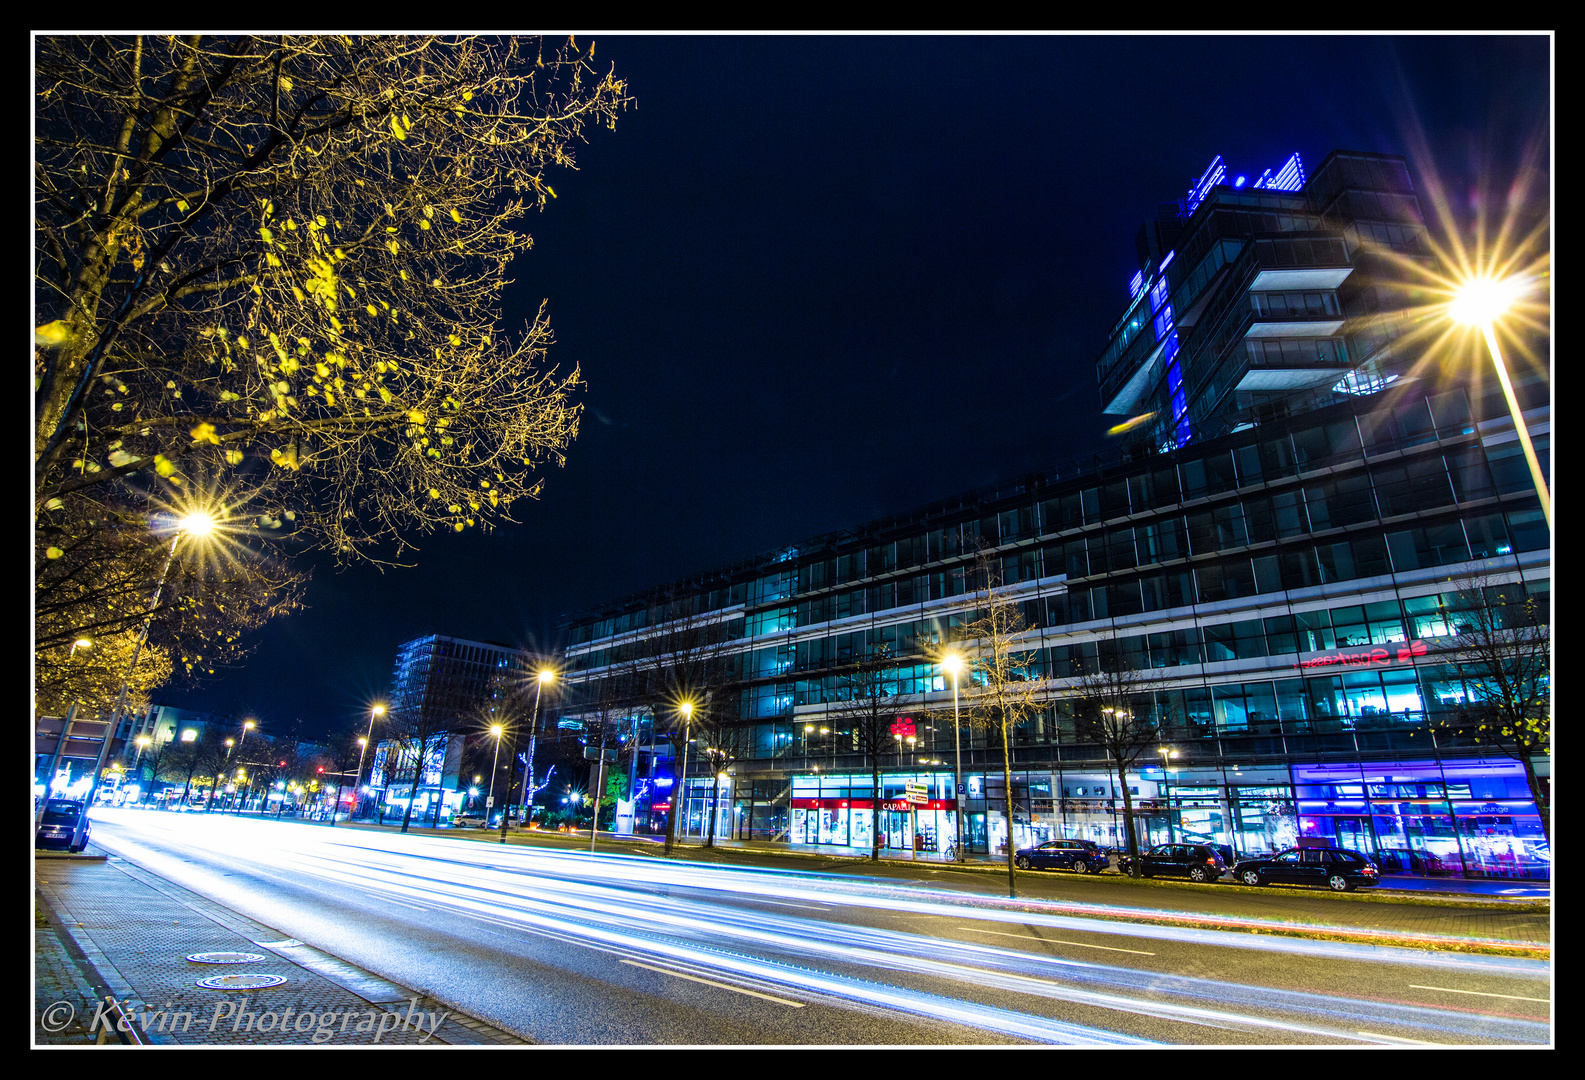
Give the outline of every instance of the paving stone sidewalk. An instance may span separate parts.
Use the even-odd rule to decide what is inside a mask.
[[[458,1012],[444,1003],[336,959],[112,857],[107,860],[39,860],[36,864],[36,890],[34,1043],[42,1047],[94,1044],[103,1025],[102,1002],[106,994],[124,1005],[151,1045],[523,1045],[527,1040]],[[195,985],[202,978],[241,973],[279,976],[280,985],[252,991],[208,990]],[[244,952],[263,959],[238,965],[204,965],[185,958],[199,952]]]

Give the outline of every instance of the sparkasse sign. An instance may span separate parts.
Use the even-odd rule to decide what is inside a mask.
[[[1408,642],[1379,646],[1358,650],[1334,650],[1299,660],[1297,666],[1305,670],[1323,669],[1337,667],[1380,667],[1412,663],[1413,659],[1427,655],[1428,646],[1422,639]]]

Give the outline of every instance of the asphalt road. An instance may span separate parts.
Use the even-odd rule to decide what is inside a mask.
[[[639,856],[563,851],[251,819],[101,809],[94,815],[96,845],[262,923],[538,1043],[566,1045],[879,1044],[1520,1045],[1550,1042],[1551,967],[1543,961],[1280,937],[1132,920],[1117,905],[1021,900],[945,888],[918,876],[869,876],[696,864]]]

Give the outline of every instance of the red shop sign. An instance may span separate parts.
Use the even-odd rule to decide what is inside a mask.
[[[910,717],[899,717],[890,726],[891,733],[902,738],[907,738],[915,735],[915,723]]]
[[[1304,670],[1338,667],[1380,667],[1411,663],[1414,658],[1426,656],[1429,647],[1422,639],[1390,646],[1379,646],[1359,651],[1339,650],[1324,653],[1299,661],[1297,666]]]

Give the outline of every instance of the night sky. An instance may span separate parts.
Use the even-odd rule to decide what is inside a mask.
[[[387,690],[397,645],[430,632],[548,649],[564,616],[690,574],[1078,457],[1106,445],[1093,365],[1128,297],[1138,225],[1187,189],[1217,153],[1251,179],[1300,151],[1308,176],[1333,148],[1405,153],[1420,185],[1439,176],[1462,214],[1482,190],[1505,190],[1526,147],[1550,142],[1551,40],[1544,37],[595,37],[597,65],[627,79],[638,106],[579,150],[579,170],[551,177],[560,198],[526,222],[536,247],[514,267],[504,323],[518,328],[547,297],[560,367],[582,366],[587,413],[565,468],[550,471],[543,498],[496,532],[419,536],[413,568],[381,571],[317,560],[304,611],[268,626],[248,664],[199,687],[169,687],[155,701],[309,731],[350,723]]]

